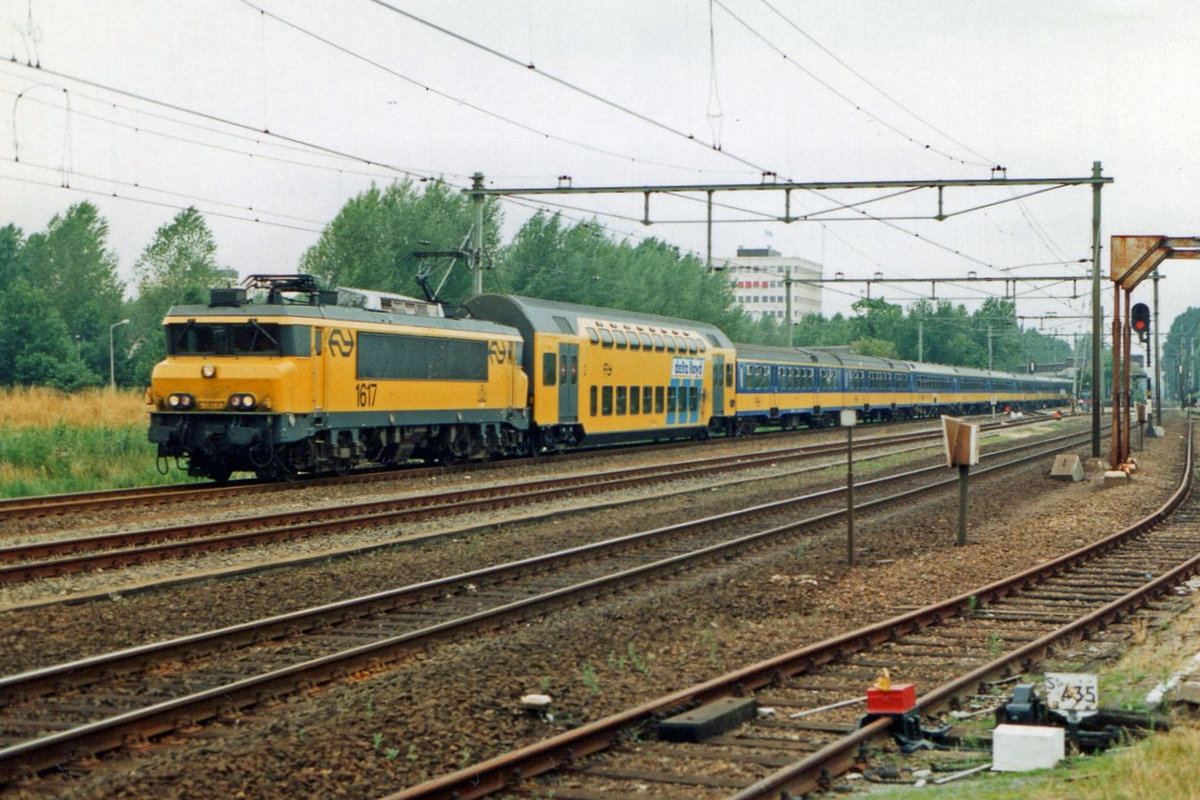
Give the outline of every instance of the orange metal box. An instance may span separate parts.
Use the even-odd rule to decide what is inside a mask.
[[[915,689],[912,683],[896,683],[887,691],[871,688],[867,690],[867,712],[872,714],[905,713],[915,708]]]

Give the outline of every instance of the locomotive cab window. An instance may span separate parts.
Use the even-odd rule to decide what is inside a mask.
[[[288,332],[285,338],[278,323],[260,323],[253,319],[243,323],[199,323],[191,319],[187,323],[173,323],[166,326],[168,353],[173,356],[200,355],[268,356],[293,355],[309,355],[310,351],[307,340],[307,328]]]

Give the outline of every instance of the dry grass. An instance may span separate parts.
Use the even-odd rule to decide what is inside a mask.
[[[98,388],[69,394],[39,387],[31,388],[0,389],[0,497],[26,496],[175,482],[184,478],[177,470],[162,475],[156,467],[156,449],[147,438],[149,415],[141,392],[131,390],[113,391]]]
[[[144,402],[142,392],[134,390],[91,389],[73,393],[67,393],[43,387],[0,388],[0,431],[11,431],[17,429],[45,429],[63,425],[82,428],[95,427],[116,427],[148,424],[148,407]]]

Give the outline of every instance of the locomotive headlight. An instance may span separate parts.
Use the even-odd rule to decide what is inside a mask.
[[[255,409],[256,404],[256,399],[253,394],[245,393],[239,393],[230,396],[228,404],[231,409],[247,411]]]
[[[201,374],[205,378],[211,378],[215,377],[216,373],[215,365],[206,364],[202,366]]]
[[[167,401],[168,406],[175,410],[189,410],[195,406],[195,402],[194,397],[189,394],[181,393],[174,393],[168,396]]]

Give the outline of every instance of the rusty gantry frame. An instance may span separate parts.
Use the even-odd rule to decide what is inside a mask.
[[[1114,287],[1114,306],[1112,326],[1113,341],[1112,434],[1110,449],[1110,467],[1115,470],[1128,461],[1130,453],[1130,429],[1129,410],[1131,383],[1131,327],[1130,322],[1131,294],[1141,281],[1149,277],[1165,259],[1200,259],[1200,237],[1132,236],[1112,236],[1110,252],[1110,277]],[[1154,392],[1161,392],[1161,386],[1154,386]]]

